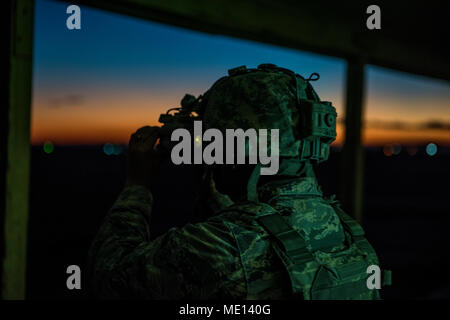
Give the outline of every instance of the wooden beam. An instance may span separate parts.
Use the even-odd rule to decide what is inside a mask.
[[[10,29],[9,37],[3,40],[9,42],[9,59],[8,63],[9,75],[9,87],[6,99],[3,104],[7,109],[8,116],[7,121],[6,154],[6,164],[3,225],[3,244],[4,252],[2,258],[2,299],[25,299],[27,230],[29,195],[30,128],[30,115],[32,71],[33,24],[34,16],[34,0],[10,0]]]
[[[146,19],[210,33],[226,35],[279,45],[344,58],[359,56],[364,56],[367,63],[411,73],[450,80],[450,63],[448,56],[439,43],[431,41],[427,31],[412,42],[406,35],[402,25],[408,26],[412,23],[411,12],[405,12],[403,5],[381,4],[384,24],[381,30],[367,30],[366,25],[366,9],[369,3],[365,1],[338,2],[332,3],[328,1],[244,0],[77,0],[73,2]],[[429,28],[436,20],[427,21],[422,23]],[[420,29],[413,29],[419,36]],[[410,27],[422,28],[415,24]]]
[[[363,155],[363,150],[361,138],[361,132],[363,117],[363,109],[365,78],[365,64],[361,58],[348,59],[347,66],[346,89],[345,122],[345,140],[341,155],[340,191],[343,208],[362,224],[363,184]]]

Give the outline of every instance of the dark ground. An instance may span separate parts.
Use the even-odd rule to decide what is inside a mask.
[[[450,251],[447,247],[450,243],[450,207],[447,183],[450,179],[450,151],[441,148],[435,157],[426,156],[423,148],[414,156],[408,155],[404,150],[397,156],[385,157],[381,148],[366,149],[365,176],[364,226],[369,240],[378,252],[382,267],[393,270],[393,285],[382,290],[382,296],[386,299],[417,299],[450,298]],[[42,147],[32,147],[31,201],[30,206],[27,297],[33,299],[77,299],[90,297],[84,275],[87,250],[103,218],[122,188],[125,171],[125,155],[108,156],[103,153],[102,147],[57,147],[51,155],[44,154]],[[155,204],[152,228],[154,233],[160,233],[169,227],[169,221],[177,221],[180,226],[189,216],[185,204],[192,201],[193,189],[183,185],[192,181],[192,172],[175,167],[162,182],[160,189],[154,191]],[[328,161],[319,167],[318,178],[326,195],[337,193],[338,179],[339,153],[335,149]],[[73,264],[80,265],[82,272],[82,290],[67,290],[66,285],[66,267]]]

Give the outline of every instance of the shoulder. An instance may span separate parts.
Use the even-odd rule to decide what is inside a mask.
[[[195,263],[200,262],[203,260],[209,262],[221,260],[223,261],[232,260],[239,254],[235,240],[231,231],[227,224],[225,219],[219,219],[215,218],[202,222],[193,224],[189,223],[180,228],[172,228],[162,235],[154,240],[158,244],[159,250],[162,254],[161,258],[169,259],[169,256],[176,256],[177,260],[182,259],[187,262],[191,261]]]
[[[191,297],[212,297],[241,295],[245,288],[245,283],[240,260],[240,252],[234,237],[226,222],[220,219],[213,219],[200,223],[188,224],[181,228],[173,228],[153,241],[159,242],[154,253],[153,261],[163,264],[166,270],[176,270],[176,273],[181,274],[183,279],[183,284]],[[229,287],[236,291],[228,292]]]
[[[210,218],[206,221],[194,224],[190,223],[180,228],[172,228],[164,234],[153,240],[155,248],[157,247],[161,258],[167,259],[170,256],[191,261],[198,261],[202,260],[212,262],[213,264],[230,262],[239,259],[239,248],[236,237],[236,230],[248,233],[258,232],[261,227],[255,221],[257,216],[266,214],[275,210],[266,204],[254,203],[245,203],[231,206],[216,216]]]
[[[322,249],[330,246],[339,244],[344,241],[344,231],[340,220],[334,209],[326,200],[320,197],[294,202],[293,207],[294,210],[291,216],[291,222],[293,226],[311,245],[315,249]]]
[[[190,223],[180,228],[172,228],[164,234],[153,240],[158,250],[157,255],[164,259],[172,258],[178,260],[191,261],[194,263],[205,261],[209,264],[217,267],[221,264],[233,263],[239,259],[239,246],[236,234],[244,232],[249,236],[255,232],[259,232],[260,226],[254,221],[258,215],[266,213],[271,208],[263,204],[246,204],[234,205],[223,211],[219,215],[212,217],[206,221],[194,224]]]

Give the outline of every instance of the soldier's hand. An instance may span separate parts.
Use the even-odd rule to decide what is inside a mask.
[[[154,127],[146,126],[139,129],[133,134],[131,136],[128,148],[128,164],[126,185],[141,185],[149,188],[152,182],[155,173],[159,164],[159,160],[154,148],[155,144],[159,137],[159,127]]]

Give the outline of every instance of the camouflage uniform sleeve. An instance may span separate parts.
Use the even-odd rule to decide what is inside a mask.
[[[182,228],[173,228],[157,238],[150,238],[148,221],[150,217],[152,204],[152,195],[145,187],[132,186],[124,189],[104,220],[89,252],[89,269],[93,294],[98,297],[112,299],[119,298],[178,299],[189,298],[202,299],[223,296],[244,296],[245,286],[238,252],[233,234],[227,229],[219,219],[213,219],[206,223],[188,224]],[[218,208],[228,206],[232,201],[221,196],[216,203]]]
[[[181,298],[185,294],[178,284],[183,280],[179,270],[167,268],[156,263],[154,257],[161,247],[161,239],[150,240],[149,226],[148,222],[150,217],[153,199],[149,190],[141,186],[129,186],[124,189],[105,218],[92,244],[89,254],[89,267],[92,289],[94,295],[101,298],[150,298],[154,299],[175,298]],[[171,291],[167,291],[169,287]]]

